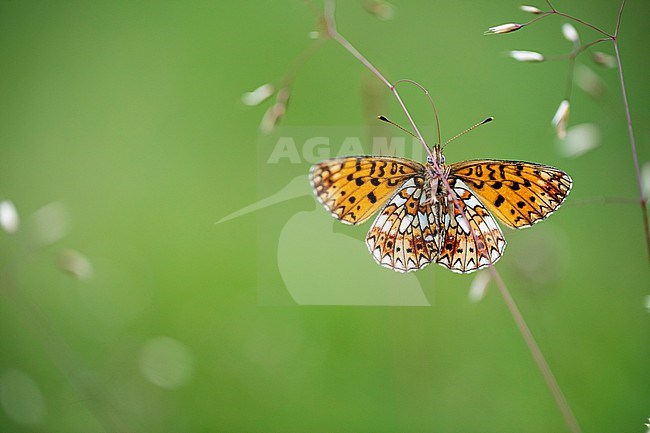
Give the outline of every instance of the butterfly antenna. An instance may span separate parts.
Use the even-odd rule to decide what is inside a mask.
[[[465,134],[482,125],[490,122],[494,120],[494,118],[493,117],[489,117],[474,125],[458,134],[445,142],[442,146],[443,149],[449,143],[460,137]]]
[[[412,132],[394,122],[382,115],[378,115],[377,118],[382,121],[390,124],[396,127],[412,136],[417,139],[418,137]]]
[[[437,110],[433,99],[427,89],[417,82],[413,80],[407,79],[400,79],[395,82],[393,86],[403,82],[408,83],[414,85],[420,89],[428,98],[433,110],[436,123],[437,131],[437,144],[441,144],[441,132],[439,119]]]

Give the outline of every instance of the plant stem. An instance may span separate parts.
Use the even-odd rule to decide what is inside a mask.
[[[328,35],[342,46],[356,58],[384,83],[391,90],[405,114],[411,126],[414,130],[418,139],[422,144],[431,160],[435,161],[435,157],[423,137],[420,131],[402,100],[395,86],[383,76],[380,71],[376,68],[350,43],[337,31],[334,15],[334,0],[329,0],[325,2],[325,19],[327,26]]]
[[[288,71],[282,79],[281,83],[281,87],[290,87],[297,74],[304,64],[324,45],[323,40],[319,39],[314,42],[294,60]]]
[[[626,3],[626,0],[622,0],[621,4],[617,18],[617,20],[615,28],[614,37],[617,37],[619,32],[620,25],[623,11]]]
[[[573,433],[577,433],[581,432],[579,425],[568,404],[548,364],[518,308],[500,275],[492,265],[489,269],[510,312],[522,336],[538,367],[560,410],[569,429]]]
[[[647,204],[648,200],[643,187],[643,182],[641,176],[640,167],[630,110],[621,59],[618,42],[618,37],[623,11],[627,0],[622,0],[618,14],[614,33],[611,37],[614,47],[617,66],[621,88],[631,150],[635,171],[636,178],[639,191],[639,203],[641,207],[647,252],[650,266],[650,229],[648,215]]]
[[[565,94],[564,99],[568,101],[570,101],[571,94],[572,90],[573,80],[573,76],[575,64],[575,56],[571,55],[569,58],[569,65],[568,69],[567,80],[565,88]]]
[[[635,171],[640,197],[640,203],[643,220],[648,259],[650,265],[650,228],[648,219],[647,200],[643,186],[635,138],[625,83],[618,43],[617,34],[613,38],[615,56],[617,63],[626,118],[629,138]],[[618,23],[617,28],[618,31]]]
[[[552,372],[541,351],[509,292],[502,278],[494,266],[490,265],[489,269],[499,288],[509,310],[526,343],[560,410],[570,431],[574,433],[581,433],[580,428]],[[419,139],[426,149],[429,156],[435,164],[435,159],[431,150],[424,140],[418,128],[396,89],[394,84],[389,81],[348,41],[336,30],[336,24],[334,14],[334,0],[326,0],[324,14],[329,36],[340,44],[383,82],[395,96]],[[455,206],[465,218],[456,196],[448,184],[444,181]],[[440,169],[436,166],[436,170]]]
[[[614,36],[593,25],[580,19],[564,13],[554,10],[553,13],[560,16],[564,17],[568,19],[582,24],[608,37],[608,38],[612,38]]]
[[[574,206],[578,206],[596,204],[610,204],[625,205],[638,204],[639,201],[638,198],[626,197],[602,196],[596,196],[598,197],[593,197],[581,199],[574,199],[569,203],[565,203],[564,206],[569,207]]]

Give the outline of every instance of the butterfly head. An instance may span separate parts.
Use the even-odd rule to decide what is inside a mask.
[[[432,165],[439,167],[443,167],[445,163],[445,159],[440,145],[437,143],[427,157],[427,164]]]

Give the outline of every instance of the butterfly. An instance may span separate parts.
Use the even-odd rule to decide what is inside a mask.
[[[310,182],[317,198],[333,216],[344,223],[356,225],[364,222],[379,211],[366,237],[366,243],[373,258],[381,265],[399,272],[415,271],[435,262],[455,272],[468,273],[496,263],[502,255],[506,245],[506,240],[494,217],[513,229],[528,227],[552,214],[564,201],[572,186],[572,179],[568,174],[551,166],[521,161],[493,160],[470,160],[446,165],[440,146],[436,144],[426,164],[403,158],[384,156],[354,156],[329,159],[312,166],[310,172]]]

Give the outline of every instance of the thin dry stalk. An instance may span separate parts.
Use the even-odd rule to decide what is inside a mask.
[[[490,271],[497,284],[506,304],[532,355],[563,416],[569,430],[573,433],[580,433],[581,430],[547,362],[516,305],[505,283],[494,266],[490,265]],[[419,140],[425,148],[431,160],[435,163],[435,159],[408,110],[401,98],[394,84],[387,80],[375,66],[371,63],[348,41],[337,31],[334,13],[334,0],[325,0],[325,17],[328,35],[340,44],[383,82],[392,92],[406,116],[410,124],[414,129]],[[449,190],[455,206],[460,207],[448,184],[446,185]],[[440,168],[436,166],[435,170],[440,172]]]

